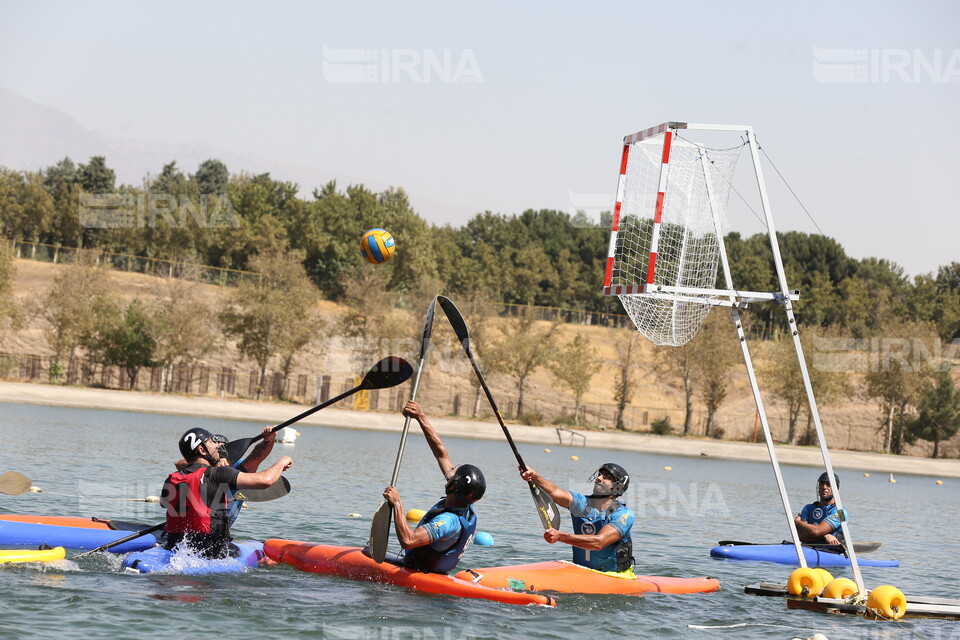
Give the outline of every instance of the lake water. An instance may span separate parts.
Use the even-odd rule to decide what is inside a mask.
[[[633,473],[629,504],[637,516],[633,531],[638,574],[720,577],[722,590],[714,594],[640,597],[561,595],[556,610],[419,594],[405,589],[300,572],[282,565],[226,576],[127,575],[120,572],[118,559],[110,554],[49,566],[0,564],[0,637],[61,639],[182,637],[427,639],[492,638],[805,638],[817,632],[836,638],[960,638],[960,623],[930,620],[884,622],[787,610],[783,599],[744,595],[742,586],[759,581],[785,582],[791,568],[767,563],[737,563],[709,558],[709,550],[720,539],[778,541],[789,536],[770,464],[652,455],[594,449],[521,445],[526,463],[565,488],[589,491],[588,477],[604,461],[617,461]],[[0,513],[87,516],[159,522],[163,513],[158,505],[119,499],[156,494],[178,455],[175,441],[188,427],[200,425],[233,438],[258,434],[259,425],[247,422],[0,403],[1,471],[20,470],[46,493],[0,497]],[[302,426],[296,445],[277,445],[270,460],[288,452],[295,464],[286,474],[294,489],[286,498],[246,509],[234,529],[235,538],[279,538],[361,546],[392,470],[399,438],[391,433]],[[869,469],[840,470],[841,488],[855,540],[880,540],[886,544],[872,557],[901,560],[900,569],[862,569],[868,587],[891,583],[907,593],[956,598],[960,554],[958,480],[899,475],[895,484]],[[530,496],[506,443],[450,438],[444,440],[454,462],[479,464],[488,478],[488,493],[477,506],[479,529],[493,534],[495,546],[470,548],[461,568],[570,558],[570,547],[544,543]],[[398,484],[406,508],[427,508],[443,493],[440,473],[414,423]],[[783,469],[794,513],[813,499],[818,469],[787,466]],[[277,422],[289,416],[278,406]],[[850,576],[849,570],[835,569],[833,574]]]

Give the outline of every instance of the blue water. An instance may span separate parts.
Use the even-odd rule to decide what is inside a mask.
[[[722,539],[778,542],[789,535],[769,464],[652,455],[604,450],[520,445],[525,462],[567,489],[589,489],[586,479],[603,461],[617,461],[633,473],[629,504],[638,515],[633,531],[639,574],[720,577],[722,588],[716,594],[638,597],[561,595],[555,610],[418,594],[401,588],[304,573],[285,566],[256,569],[243,574],[202,577],[122,574],[117,557],[104,555],[52,565],[0,565],[0,638],[169,638],[189,635],[270,638],[464,639],[469,638],[805,638],[818,631],[831,638],[960,638],[960,624],[920,619],[892,623],[787,610],[783,599],[744,595],[742,586],[759,581],[785,582],[790,567],[761,563],[737,563],[709,558],[709,549]],[[109,517],[154,523],[163,519],[160,506],[123,499],[156,495],[177,456],[176,440],[188,427],[200,425],[233,438],[257,434],[260,426],[254,423],[134,413],[0,404],[1,471],[18,470],[46,492],[0,497],[0,513]],[[294,488],[286,498],[246,509],[234,529],[235,538],[284,538],[361,546],[392,470],[399,438],[398,434],[303,426],[296,445],[277,445],[271,460],[287,452],[295,466],[286,473]],[[880,540],[886,544],[872,557],[900,559],[900,569],[863,569],[867,587],[890,583],[910,594],[960,598],[955,578],[960,562],[958,480],[901,475],[896,484],[869,469],[841,470],[842,492],[855,540]],[[479,464],[488,478],[488,494],[477,506],[481,529],[493,534],[495,546],[470,548],[461,567],[478,567],[570,558],[569,547],[544,543],[528,489],[517,477],[514,459],[506,443],[445,438],[453,461]],[[398,483],[406,508],[426,508],[441,495],[443,480],[414,424]],[[818,469],[786,466],[783,470],[794,512],[813,498]],[[278,405],[278,423],[290,413]],[[848,568],[833,573],[850,577]]]

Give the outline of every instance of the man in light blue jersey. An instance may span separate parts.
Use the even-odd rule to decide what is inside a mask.
[[[841,519],[836,506],[833,493],[828,474],[824,471],[818,479],[817,490],[818,500],[803,507],[801,513],[795,517],[795,524],[801,541],[806,543],[843,544],[843,536],[841,526]],[[839,475],[834,474],[838,487],[840,483]],[[843,519],[847,520],[847,511],[843,509]]]

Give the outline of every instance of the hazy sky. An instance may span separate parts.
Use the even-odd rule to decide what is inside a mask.
[[[577,2],[336,2],[0,2],[0,86],[61,110],[88,129],[113,136],[164,142],[202,142],[402,188],[418,196],[476,211],[516,213],[528,208],[611,208],[623,135],[669,120],[753,125],[762,145],[810,212],[812,222],[766,166],[775,219],[780,230],[820,231],[840,241],[850,255],[888,257],[915,275],[960,258],[958,151],[960,147],[960,2],[935,2]],[[733,202],[730,228],[749,234],[763,230],[755,217]],[[420,214],[441,223],[442,216],[421,205]]]

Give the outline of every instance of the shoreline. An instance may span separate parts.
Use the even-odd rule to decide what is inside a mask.
[[[116,410],[173,415],[232,419],[272,425],[305,410],[310,406],[283,402],[195,397],[140,392],[0,381],[0,402],[92,409]],[[653,435],[644,433],[572,430],[587,437],[585,447],[681,456],[769,462],[766,444]],[[830,450],[833,467],[875,473],[896,473],[960,479],[960,464],[951,459],[935,459],[841,450]],[[402,422],[395,413],[356,411],[331,407],[302,420],[299,424],[340,428],[398,432],[402,431]],[[495,420],[484,421],[432,416],[431,421],[443,435],[471,439],[502,440],[504,434]],[[558,433],[554,427],[508,424],[513,439],[518,443],[558,446]],[[823,468],[819,448],[777,445],[776,452],[780,463]]]

